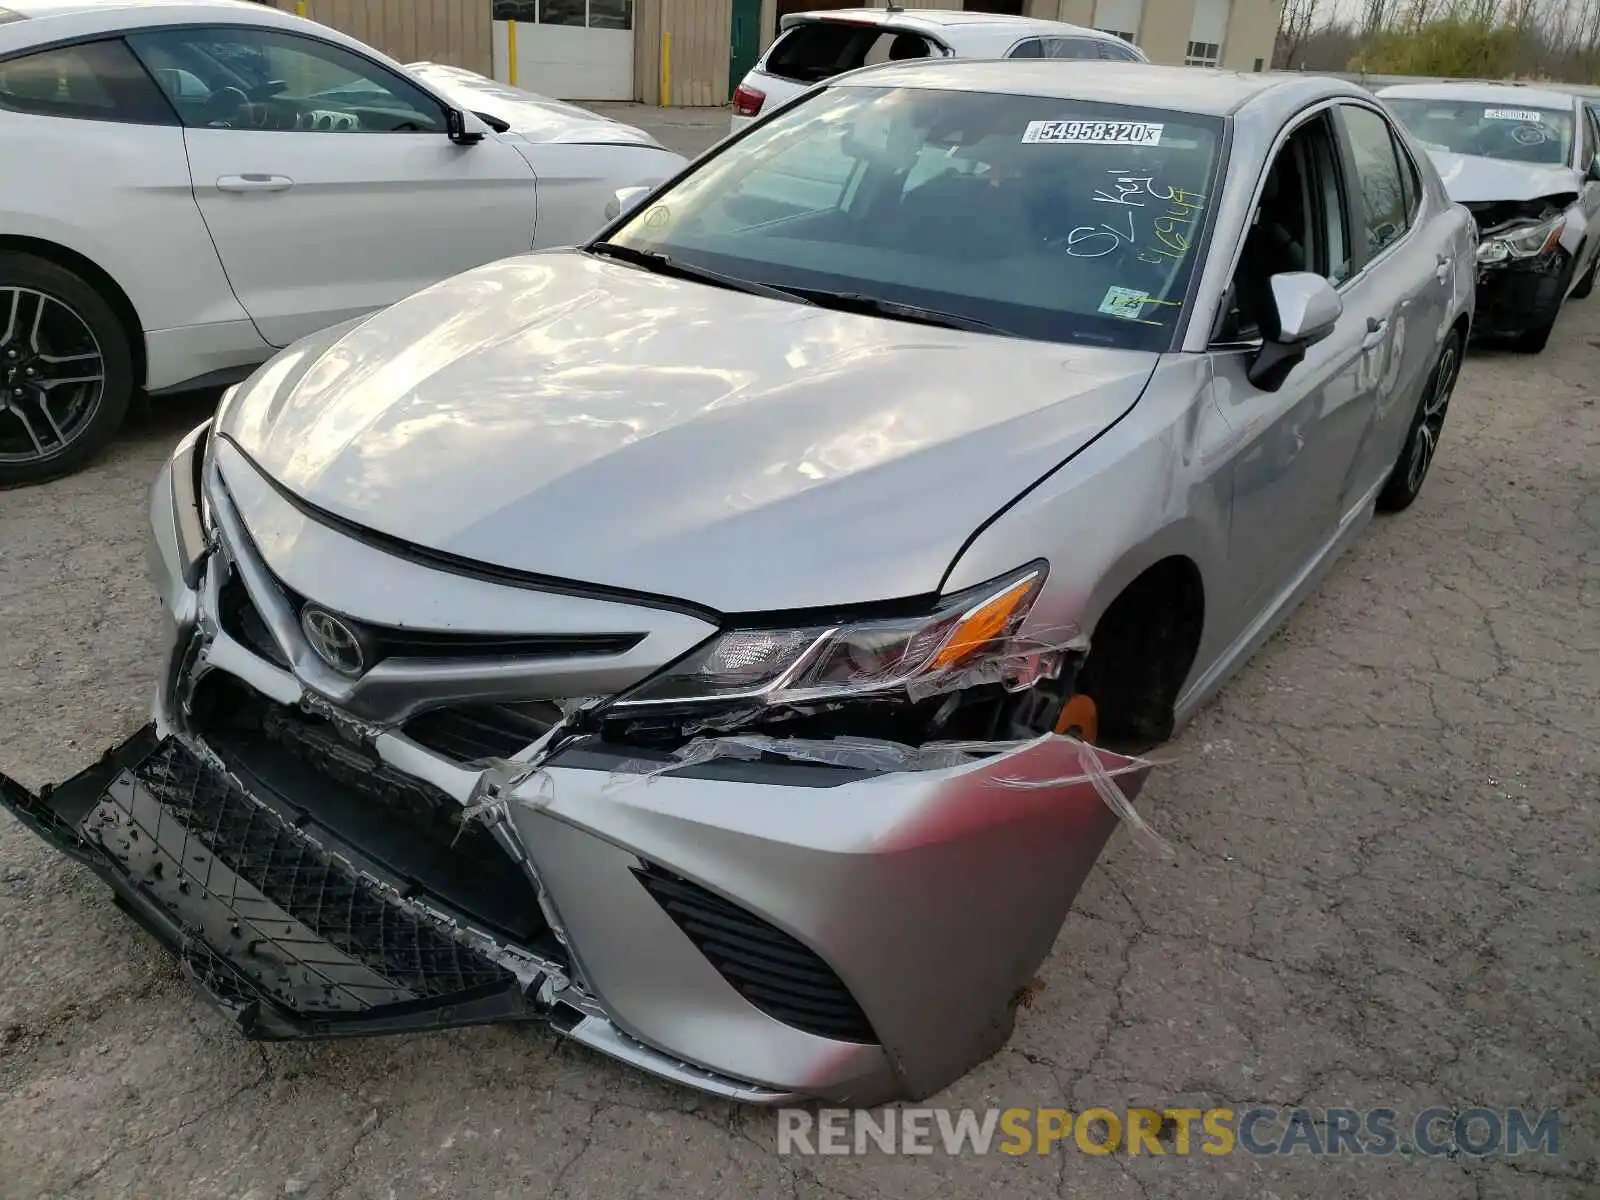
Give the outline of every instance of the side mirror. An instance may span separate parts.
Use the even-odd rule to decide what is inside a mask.
[[[486,135],[487,128],[479,118],[453,107],[446,109],[446,130],[450,141],[456,145],[469,146],[481,142]]]
[[[1600,182],[1600,155],[1597,155],[1589,164],[1585,173],[1585,182]]]
[[[1252,384],[1266,392],[1279,389],[1293,368],[1303,360],[1308,349],[1332,333],[1342,313],[1342,302],[1327,278],[1308,272],[1291,272],[1274,275],[1269,281],[1272,303],[1263,323],[1264,343],[1247,373]]]
[[[625,213],[631,210],[647,195],[654,189],[648,185],[633,185],[616,189],[605,210],[605,217],[607,221],[615,220]]]

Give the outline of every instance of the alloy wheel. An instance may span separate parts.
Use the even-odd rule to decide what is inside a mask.
[[[1411,456],[1407,471],[1407,486],[1414,492],[1420,489],[1430,467],[1442,430],[1460,363],[1458,346],[1453,340],[1446,348],[1436,369],[1431,388],[1424,397],[1419,421],[1414,435]]]
[[[33,288],[0,286],[0,463],[31,463],[59,455],[89,427],[103,399],[107,367],[101,347],[82,315],[58,298]]]

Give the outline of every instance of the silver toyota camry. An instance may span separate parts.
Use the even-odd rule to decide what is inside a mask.
[[[296,345],[262,367],[180,445],[153,490],[151,565],[169,625],[167,659],[151,724],[69,781],[37,795],[3,779],[3,801],[39,834],[92,867],[250,1037],[317,1037],[532,1019],[657,1074],[744,1101],[876,1102],[932,1094],[1002,1046],[1074,895],[1120,821],[1162,845],[1132,805],[1149,765],[1131,755],[1170,736],[1280,622],[1376,509],[1403,509],[1417,496],[1438,444],[1473,308],[1475,233],[1416,146],[1367,93],[1336,81],[1117,64],[955,61],[868,69],[834,81],[749,128],[650,194],[619,196],[617,219],[587,246],[501,260]]]

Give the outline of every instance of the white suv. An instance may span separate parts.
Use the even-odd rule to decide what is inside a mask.
[[[886,61],[932,57],[1105,59],[1132,62],[1148,62],[1141,50],[1114,34],[1051,20],[953,10],[889,8],[821,10],[783,16],[778,37],[734,92],[732,126],[735,132],[764,112],[769,112],[817,83],[850,70]]]

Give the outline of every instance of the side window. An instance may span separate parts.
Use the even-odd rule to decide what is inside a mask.
[[[34,115],[130,123],[176,125],[174,112],[125,44],[118,39],[62,47],[0,61],[0,109]]]
[[[1110,45],[1110,43],[1099,43],[1094,39],[1057,37],[1046,40],[1045,57],[1056,59],[1066,59],[1081,60],[1102,58],[1101,45]]]
[[[1388,122],[1373,110],[1353,105],[1340,105],[1340,112],[1349,141],[1356,174],[1354,193],[1360,198],[1360,222],[1365,234],[1368,254],[1376,255],[1400,238],[1408,227],[1409,221],[1397,147]]]
[[[1597,136],[1597,125],[1593,109],[1586,104],[1582,108],[1583,119],[1580,123],[1581,148],[1578,164],[1580,170],[1586,170],[1600,151],[1600,136]]]
[[[1043,44],[1040,39],[1034,38],[1022,41],[1009,52],[1006,57],[1011,58],[1040,58],[1045,56],[1043,52]]]
[[[193,27],[130,35],[129,42],[188,127],[335,133],[443,133],[446,127],[443,106],[406,79],[343,48],[299,35],[244,27]]]
[[[1114,41],[1106,40],[1098,43],[1099,58],[1115,61],[1136,62],[1141,61],[1138,54],[1129,49],[1126,44]]]
[[[1303,123],[1285,141],[1263,178],[1257,208],[1246,231],[1239,258],[1213,340],[1229,344],[1257,338],[1271,305],[1270,279],[1275,274],[1308,271],[1326,276],[1337,285],[1350,275],[1349,227],[1340,181],[1336,148],[1328,118],[1322,114]]]

